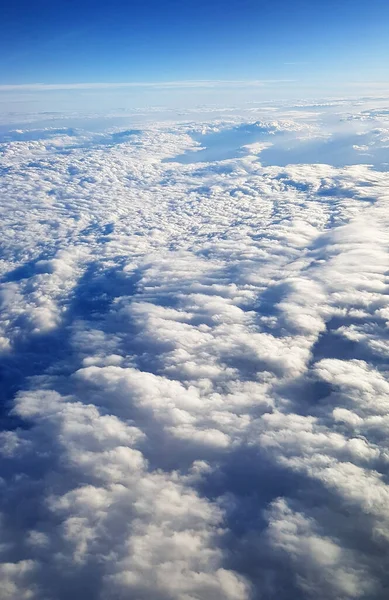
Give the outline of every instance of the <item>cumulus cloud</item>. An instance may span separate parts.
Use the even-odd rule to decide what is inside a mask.
[[[2,239],[0,345],[2,371],[0,543],[1,599],[64,600],[70,598],[184,600],[384,599],[387,590],[389,425],[387,369],[389,308],[387,291],[388,175],[383,161],[386,137],[367,128],[347,136],[348,158],[352,155],[356,135],[374,153],[373,162],[329,161],[327,151],[309,161],[300,144],[314,143],[316,149],[331,137],[334,147],[345,149],[344,131],[320,129],[333,108],[331,102],[314,106],[277,108],[266,122],[266,107],[253,124],[237,112],[229,118],[198,122],[148,123],[134,129],[107,128],[100,131],[27,127],[2,141],[4,168],[1,179],[4,234]],[[267,152],[291,141],[287,163]],[[339,102],[340,123],[349,123],[350,104]]]

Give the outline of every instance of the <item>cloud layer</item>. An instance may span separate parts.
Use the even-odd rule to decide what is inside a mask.
[[[10,129],[2,143],[2,234],[0,343],[2,367],[0,544],[1,600],[128,599],[151,600],[310,600],[386,599],[389,510],[388,384],[389,260],[387,251],[389,223],[388,135],[381,109],[343,102],[284,108],[269,118],[265,107],[253,110],[254,120],[235,115],[201,122],[151,123],[134,129],[112,128],[96,132],[68,127]],[[326,144],[323,160],[306,161],[307,142],[312,150]],[[269,160],[269,151],[287,147],[290,161]],[[229,144],[227,157],[211,154],[221,141]],[[338,148],[337,160],[330,162],[328,148]]]

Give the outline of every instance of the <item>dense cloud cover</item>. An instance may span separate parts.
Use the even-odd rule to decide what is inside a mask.
[[[388,379],[389,327],[389,149],[388,104],[382,101],[334,102],[274,108],[262,106],[179,122],[148,120],[129,128],[102,122],[102,128],[64,126],[12,125],[1,130],[1,284],[0,347],[1,366],[0,567],[0,600],[314,600],[386,599],[389,582],[389,384]]]

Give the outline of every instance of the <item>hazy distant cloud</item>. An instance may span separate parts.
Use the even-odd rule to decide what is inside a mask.
[[[155,82],[98,82],[64,83],[50,84],[42,83],[20,84],[0,84],[0,92],[6,92],[25,91],[29,92],[38,91],[63,90],[75,90],[129,88],[145,88],[168,89],[175,88],[182,89],[189,88],[240,87],[259,87],[277,84],[290,83],[294,80],[284,79],[268,80],[199,80]]]

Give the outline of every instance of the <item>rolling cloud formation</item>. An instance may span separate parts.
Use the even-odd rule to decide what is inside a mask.
[[[389,328],[389,174],[389,115],[379,102],[343,102],[255,110],[242,116],[237,112],[202,120],[148,122],[132,130],[103,124],[100,132],[71,127],[10,126],[2,135],[1,200],[2,215],[0,313],[1,378],[0,555],[0,600],[128,600],[320,600],[383,599],[387,597],[389,536]]]

